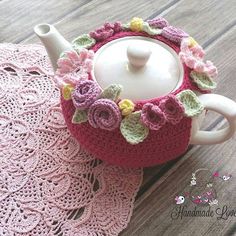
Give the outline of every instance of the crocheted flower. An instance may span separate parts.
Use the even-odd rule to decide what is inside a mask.
[[[67,84],[63,86],[62,91],[63,98],[66,100],[70,100],[71,98],[71,94],[74,89],[71,85]]]
[[[92,31],[89,33],[90,37],[94,38],[97,41],[101,41],[111,36],[116,32],[118,32],[122,30],[122,26],[120,22],[115,22],[114,24],[110,23],[106,23],[101,27],[97,29],[94,31]]]
[[[88,120],[91,126],[95,128],[99,128],[107,130],[113,130],[120,126],[121,118],[121,114],[117,105],[115,102],[108,99],[99,99],[93,103],[89,108],[88,113]]]
[[[191,37],[184,39],[181,43],[180,49],[181,51],[179,55],[180,55],[180,58],[183,54],[183,56],[194,57],[195,59],[202,60],[204,58],[205,54],[205,53],[201,46]]]
[[[88,108],[98,97],[101,93],[101,89],[95,81],[89,80],[82,80],[78,82],[73,92],[72,93],[72,99],[74,106],[78,109],[84,110]]]
[[[180,43],[182,39],[188,37],[188,34],[182,30],[178,28],[171,26],[166,26],[168,27],[164,27],[162,32],[162,36],[163,36],[168,39],[174,42],[179,43]]]
[[[120,101],[118,105],[119,105],[119,109],[120,109],[123,116],[126,116],[130,114],[134,110],[134,106],[135,106],[133,102],[131,100],[127,99],[124,99]]]
[[[104,28],[106,29],[110,29],[109,28],[114,30],[115,33],[120,32],[122,30],[122,26],[121,22],[117,21],[118,22],[112,23],[107,22],[104,24]]]
[[[181,49],[180,53],[179,54],[180,60],[184,63],[190,68],[197,72],[207,74],[208,76],[215,77],[218,73],[216,68],[211,61],[207,61],[205,62],[203,61],[205,53],[201,46],[198,44],[196,44],[196,41],[190,38],[189,38],[182,40],[180,49]]]
[[[92,68],[92,62],[94,54],[93,51],[90,51],[86,49],[82,49],[78,55],[77,52],[73,51],[69,51],[64,53],[63,57],[60,58],[57,63],[58,64],[58,68],[56,72],[56,77],[61,83],[63,82],[71,85],[75,85],[79,80],[88,78],[88,74],[91,72]]]
[[[154,130],[159,130],[165,123],[166,122],[164,114],[161,109],[157,106],[153,104],[149,103],[147,103],[143,106],[141,114],[141,120],[149,129]]]
[[[169,26],[169,24],[167,20],[161,17],[159,17],[149,20],[147,20],[147,23],[153,28],[157,28],[161,29],[165,27]]]
[[[130,22],[130,29],[133,31],[138,32],[142,31],[144,22],[142,18],[134,17]]]
[[[164,113],[165,115],[166,120],[174,125],[180,122],[184,115],[184,108],[182,104],[179,101],[174,95],[168,95],[160,102],[159,106]]]
[[[189,40],[188,44],[190,48],[193,47],[197,46],[198,44],[194,38],[192,37],[187,38],[189,39]]]

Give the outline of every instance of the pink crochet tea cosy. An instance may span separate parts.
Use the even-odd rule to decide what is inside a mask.
[[[192,117],[201,113],[204,109],[194,92],[207,93],[217,85],[213,80],[218,71],[210,61],[203,62],[204,52],[202,48],[195,40],[182,30],[169,25],[165,19],[158,18],[145,22],[140,18],[133,18],[127,25],[117,22],[113,24],[108,23],[87,35],[80,36],[71,43],[76,51],[66,52],[59,60],[55,78],[61,89],[61,104],[65,120],[69,130],[85,149],[100,159],[116,165],[132,167],[145,167],[163,163],[173,159],[184,153],[188,146],[190,137]],[[163,42],[173,49],[179,56],[184,68],[184,78],[178,89],[165,96],[143,101],[131,101],[127,99],[120,99],[118,95],[122,92],[120,85],[111,85],[106,89],[102,90],[91,75],[93,55],[100,48],[108,42],[127,36],[140,36],[149,37]]]

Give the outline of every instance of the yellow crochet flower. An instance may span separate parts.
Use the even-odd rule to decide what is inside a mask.
[[[189,40],[188,43],[189,47],[193,47],[199,44],[195,41],[195,39],[191,37],[189,37],[188,40]]]
[[[66,100],[70,100],[71,98],[71,94],[74,88],[70,85],[68,84],[67,84],[63,86],[62,91],[63,98]]]
[[[134,106],[135,106],[133,102],[131,100],[127,99],[124,99],[120,101],[118,105],[119,105],[119,109],[120,109],[123,116],[126,116],[130,114],[134,110]]]
[[[130,24],[130,28],[132,31],[136,31],[137,32],[142,31],[144,22],[142,18],[135,17],[131,20]]]

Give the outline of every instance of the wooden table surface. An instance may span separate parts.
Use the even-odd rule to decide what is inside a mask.
[[[219,69],[218,86],[215,92],[226,96],[236,101],[236,0],[230,0],[138,0],[134,1],[120,0],[79,0],[1,0],[0,5],[0,42],[23,43],[40,43],[33,32],[33,25],[44,22],[54,24],[66,38],[70,40],[101,25],[106,21],[121,20],[125,22],[136,16],[149,19],[159,15],[164,17],[173,25],[182,28],[197,40],[206,50],[207,57],[213,61]],[[236,214],[225,219],[218,219],[216,214],[212,217],[185,217],[181,219],[172,219],[171,215],[176,207],[174,200],[175,196],[183,194],[188,188],[192,173],[201,168],[205,168],[212,172],[219,171],[220,175],[228,173],[232,174],[232,178],[228,182],[218,178],[213,185],[217,193],[218,206],[213,206],[212,210],[218,207],[222,209],[224,205],[228,207],[228,211],[236,211],[236,138],[232,138],[223,144],[208,146],[191,146],[186,154],[176,160],[163,165],[145,169],[143,183],[136,199],[133,215],[127,228],[120,234],[124,236],[133,235],[137,236],[182,235],[190,236],[197,235],[236,235]],[[202,127],[208,130],[214,130],[223,127],[227,123],[224,118],[209,112]],[[190,201],[186,201],[186,209],[193,209],[195,205]],[[207,209],[203,207],[196,206],[200,209]]]

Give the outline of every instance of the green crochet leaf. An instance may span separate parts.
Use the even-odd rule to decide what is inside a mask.
[[[76,109],[72,119],[72,123],[75,124],[79,124],[83,123],[87,121],[87,112],[83,110]]]
[[[148,136],[149,130],[147,127],[142,124],[140,120],[141,112],[142,111],[138,111],[133,113],[132,113],[124,118],[121,123],[120,128],[121,133],[128,143],[133,144],[137,144],[141,142]]]
[[[130,23],[125,23],[127,24],[122,24],[122,29],[127,30],[129,30],[130,26]]]
[[[84,34],[76,38],[72,41],[72,45],[73,47],[76,51],[80,51],[81,48],[87,48],[87,49],[91,47],[96,43],[95,39],[91,38],[88,34]]]
[[[194,71],[193,70],[190,74],[190,78],[195,82],[200,89],[204,90],[208,90],[215,89],[217,84],[213,81],[211,77],[210,77],[206,74],[205,73],[201,73]]]
[[[150,35],[156,35],[161,34],[162,30],[161,29],[157,29],[150,27],[148,23],[146,21],[143,25],[143,31],[149,34]]]
[[[111,85],[104,89],[100,96],[98,97],[100,98],[104,98],[109,99],[115,101],[119,98],[121,92],[123,87],[121,85],[117,84],[111,84]]]
[[[59,55],[59,58],[66,58],[66,56],[65,51],[63,52]]]
[[[203,111],[204,107],[199,100],[195,93],[190,90],[185,90],[181,92],[176,96],[180,101],[183,105],[185,110],[185,114],[187,117],[191,117],[195,116],[199,114]]]

